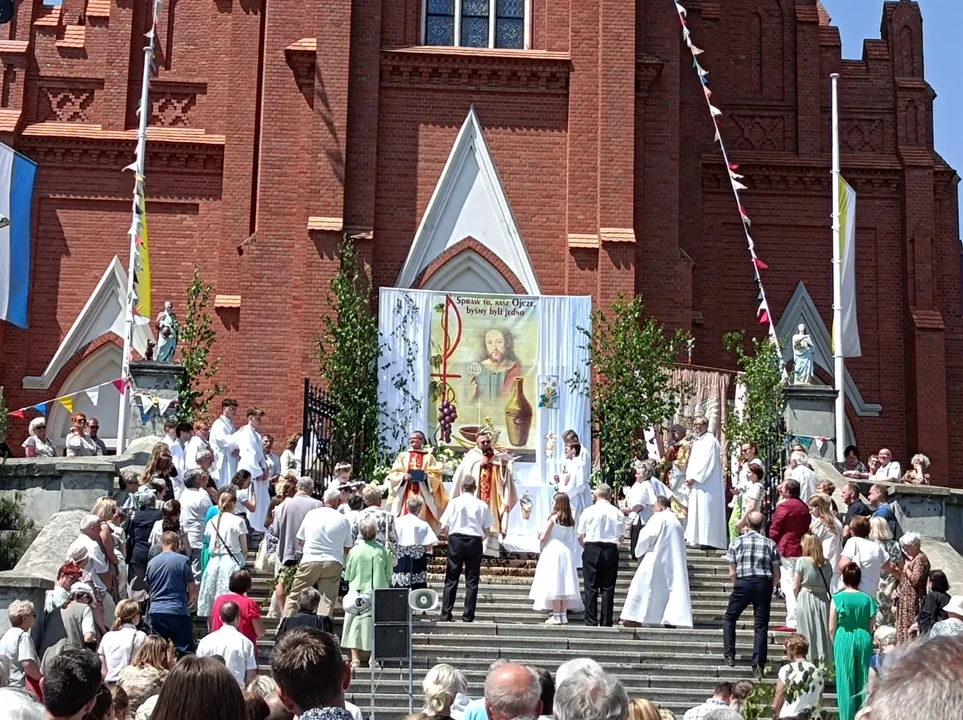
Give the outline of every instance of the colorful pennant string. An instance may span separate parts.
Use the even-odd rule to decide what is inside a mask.
[[[74,398],[79,395],[84,394],[91,400],[92,404],[96,405],[99,398],[99,388],[108,385],[113,385],[121,393],[123,386],[123,379],[109,381],[62,396],[56,398],[8,412],[8,415],[16,417],[23,418],[26,411],[33,411],[45,416],[51,403],[58,402],[70,412],[72,413],[74,408]]]
[[[682,37],[692,56],[692,64],[704,88],[704,95],[710,117],[714,127],[714,142],[718,143],[724,161],[728,169],[730,184],[742,222],[750,257],[753,264],[754,279],[758,288],[758,302],[757,315],[759,324],[768,326],[768,333],[774,342],[778,342],[775,327],[772,321],[766,296],[759,272],[769,268],[756,254],[754,242],[750,233],[751,221],[741,202],[740,193],[748,188],[741,181],[745,176],[735,173],[739,166],[731,162],[720,131],[722,111],[711,102],[712,93],[709,87],[709,73],[700,63],[698,57],[705,52],[693,43],[692,34],[687,25],[687,10],[681,3],[673,1],[682,27]]]

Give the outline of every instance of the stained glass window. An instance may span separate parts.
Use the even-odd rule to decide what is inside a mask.
[[[461,45],[465,47],[474,47],[485,48],[489,47],[489,0],[462,0]]]
[[[425,42],[429,45],[454,46],[454,0],[428,0],[427,7]]]
[[[426,15],[425,20],[425,43],[429,45],[452,46],[456,44],[463,47],[521,49],[525,48],[525,22],[526,0],[425,0]]]
[[[524,45],[524,0],[496,0],[495,47],[509,49],[522,49]]]

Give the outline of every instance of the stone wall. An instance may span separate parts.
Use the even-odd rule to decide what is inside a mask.
[[[112,460],[104,457],[87,458],[11,459],[0,465],[0,494],[7,495],[17,492],[23,492],[25,503],[25,513],[39,528],[47,523],[55,513],[67,510],[90,510],[97,499],[117,491],[115,466]]]

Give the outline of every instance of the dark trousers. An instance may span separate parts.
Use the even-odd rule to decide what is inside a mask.
[[[630,528],[630,557],[635,557],[635,551],[642,528],[642,524],[639,518],[637,518]],[[637,558],[637,563],[641,563],[641,558]]]
[[[618,545],[614,543],[603,543],[589,542],[584,544],[583,561],[584,599],[585,610],[584,621],[587,626],[613,626],[615,588],[617,577],[619,557]],[[601,610],[599,614],[599,600],[601,600]]]
[[[466,593],[463,616],[464,621],[473,621],[475,616],[483,550],[483,538],[459,534],[454,534],[449,537],[448,554],[441,619],[447,621],[451,619],[459,581],[464,567],[466,582]]]
[[[752,663],[754,667],[764,668],[767,660],[768,624],[769,626],[773,587],[771,578],[755,577],[736,580],[724,618],[724,654],[726,658],[735,658],[735,623],[747,607],[752,604],[754,613],[754,638]]]
[[[175,647],[179,655],[193,654],[196,649],[194,638],[193,625],[190,616],[186,615],[159,613],[150,613],[149,618],[151,628],[153,633],[170,641]]]

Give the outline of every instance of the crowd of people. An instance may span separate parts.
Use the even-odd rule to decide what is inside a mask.
[[[336,636],[314,628],[298,627],[287,632],[276,643],[268,673],[242,684],[221,655],[184,655],[175,661],[173,647],[157,636],[146,638],[119,681],[109,680],[108,660],[87,648],[68,648],[51,661],[38,685],[41,699],[13,684],[12,666],[0,658],[0,718],[7,720],[298,720],[361,720],[363,711],[345,699],[352,681],[351,669]],[[423,709],[404,720],[671,720],[674,714],[643,697],[630,699],[620,680],[588,657],[563,662],[554,672],[501,659],[490,665],[483,686],[471,688],[464,674],[451,664],[438,664],[427,671],[422,682]],[[955,719],[963,716],[963,637],[942,637],[915,644],[892,658],[874,686],[873,707],[860,713],[868,720]],[[806,659],[807,640],[795,633],[785,643],[787,663],[780,669],[773,706],[775,718],[813,718],[809,708],[823,688],[821,679],[807,690],[797,685],[814,675]],[[720,682],[706,701],[686,711],[683,720],[741,720],[747,711],[754,683],[744,680],[736,683]],[[144,700],[143,685],[152,683],[153,694]],[[140,677],[140,683],[125,682],[128,675]]]
[[[313,479],[299,476],[299,436],[293,437],[280,457],[273,453],[273,438],[259,431],[263,412],[252,407],[242,428],[234,427],[237,403],[227,399],[215,423],[171,424],[142,472],[122,471],[120,492],[98,500],[81,524],[42,610],[25,601],[9,605],[11,628],[0,640],[0,656],[9,662],[9,685],[48,703],[47,688],[78,680],[96,659],[100,681],[83,712],[99,718],[190,716],[200,709],[184,698],[191,683],[207,682],[218,699],[213,715],[231,707],[257,720],[295,715],[316,718],[361,716],[342,701],[352,673],[373,658],[372,593],[379,588],[427,588],[429,558],[438,542],[448,541],[441,621],[452,621],[461,577],[466,576],[462,621],[475,620],[482,557],[503,534],[515,497],[513,477],[485,431],[462,463],[450,497],[423,434],[416,431],[382,487],[355,481],[349,464],[340,463],[319,499]],[[732,591],[724,622],[723,658],[735,666],[735,622],[750,604],[754,613],[753,667],[762,675],[766,667],[772,598],[786,599],[785,660],[776,674],[775,715],[809,718],[832,674],[841,720],[854,720],[915,640],[963,634],[963,596],[952,596],[944,573],[931,568],[918,536],[908,532],[895,541],[896,519],[883,481],[928,482],[926,457],[918,456],[905,477],[886,449],[866,469],[854,448],[847,448],[844,476],[875,480],[865,504],[854,481],[839,490],[847,511],[838,515],[832,497],[836,485],[819,481],[801,448],[794,448],[773,508],[765,490],[767,471],[753,446],[745,445],[726,513],[719,445],[698,417],[693,440],[676,430],[662,460],[639,460],[621,499],[604,483],[589,491],[587,459],[576,435],[569,430],[551,515],[546,519],[530,599],[549,625],[565,625],[571,613],[583,612],[585,625],[612,626],[620,547],[625,537],[638,563],[619,620],[625,626],[693,627],[685,548],[725,547]],[[426,710],[420,717],[596,717],[659,718],[659,709],[641,697],[629,702],[618,681],[587,660],[556,672],[504,663],[491,668],[483,697],[470,702],[464,676],[449,665],[436,666],[425,677]],[[268,616],[280,618],[270,677],[258,677],[257,643],[267,633],[261,608],[253,598],[248,554],[255,554],[254,568],[273,578]],[[729,720],[746,691],[722,682],[708,702],[686,713],[686,720]],[[100,454],[87,418],[76,416],[68,453]],[[304,681],[306,668],[338,669],[340,692]],[[37,422],[28,451],[45,455],[49,443]],[[332,617],[339,606],[345,611],[341,637],[334,639]],[[202,619],[209,632],[197,643],[194,618]]]
[[[762,672],[766,665],[769,621],[773,596],[786,599],[786,621],[776,632],[788,632],[806,644],[787,642],[787,660],[778,677],[817,704],[826,675],[834,675],[840,720],[853,720],[863,708],[876,683],[900,650],[915,640],[963,633],[963,595],[951,596],[945,572],[932,568],[917,533],[904,533],[896,540],[897,520],[888,496],[888,486],[876,481],[869,488],[867,504],[860,499],[860,487],[850,479],[838,490],[846,510],[838,514],[832,497],[837,487],[831,482],[818,480],[801,448],[795,448],[778,488],[779,495],[767,533],[764,529],[763,507],[752,492],[743,493],[742,502],[748,513],[741,517],[726,555],[733,590],[724,620],[724,658],[729,665],[735,665],[735,622],[750,604],[754,613],[753,667]],[[880,450],[873,472],[862,466],[855,446],[847,448],[844,475],[853,478],[900,481],[901,475],[888,450]],[[764,470],[752,447],[744,447],[742,463],[753,487]]]

